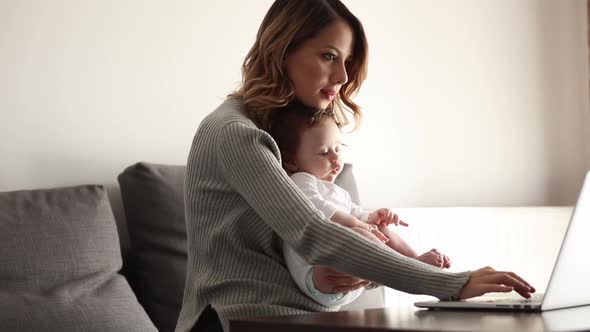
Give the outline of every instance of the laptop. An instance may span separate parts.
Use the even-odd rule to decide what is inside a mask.
[[[586,175],[576,205],[573,210],[554,266],[546,290],[544,294],[533,293],[531,299],[526,299],[515,293],[508,295],[504,293],[493,293],[471,299],[456,301],[424,301],[415,303],[415,307],[434,309],[476,309],[542,311],[586,305],[590,305],[590,261],[586,255],[590,254],[590,170]]]

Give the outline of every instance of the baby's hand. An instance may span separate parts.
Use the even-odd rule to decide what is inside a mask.
[[[370,229],[369,231],[377,237],[381,242],[385,243],[389,241],[389,238],[384,234],[380,231],[376,225],[366,224],[366,225],[370,227]]]
[[[389,241],[389,238],[379,230],[378,226],[362,222],[357,225],[350,228],[358,232],[364,236],[377,242],[385,243]]]
[[[377,225],[381,227],[386,226],[393,224],[397,226],[400,225],[408,227],[408,224],[401,220],[400,220],[398,215],[394,213],[388,208],[381,208],[369,214],[367,222],[371,224]]]

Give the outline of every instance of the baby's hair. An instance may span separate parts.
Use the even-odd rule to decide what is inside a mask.
[[[336,123],[340,128],[342,124],[339,124],[333,111],[318,110],[307,106],[298,101],[294,101],[285,107],[273,113],[270,120],[269,133],[277,144],[281,154],[283,168],[285,168],[285,161],[293,159],[299,146],[301,134],[307,129],[312,128],[323,121],[330,119]]]

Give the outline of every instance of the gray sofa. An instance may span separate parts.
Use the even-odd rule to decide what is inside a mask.
[[[185,277],[187,249],[184,218],[183,189],[185,166],[156,164],[140,162],[125,169],[118,177],[124,215],[115,219],[112,207],[113,198],[102,185],[84,185],[72,187],[16,191],[0,193],[0,331],[173,331],[182,300]],[[336,182],[349,190],[354,201],[358,202],[358,193],[350,165],[346,165]]]

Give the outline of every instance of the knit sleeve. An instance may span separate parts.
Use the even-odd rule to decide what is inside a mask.
[[[279,151],[275,143],[267,133],[244,122],[234,121],[223,126],[218,134],[218,159],[221,170],[228,182],[233,188],[265,222],[269,227],[310,264],[330,266],[342,272],[382,284],[407,293],[432,295],[441,299],[447,299],[457,295],[469,277],[470,272],[455,273],[443,270],[406,257],[394,251],[374,243],[351,230],[335,223],[328,222],[295,185],[281,167]]]

